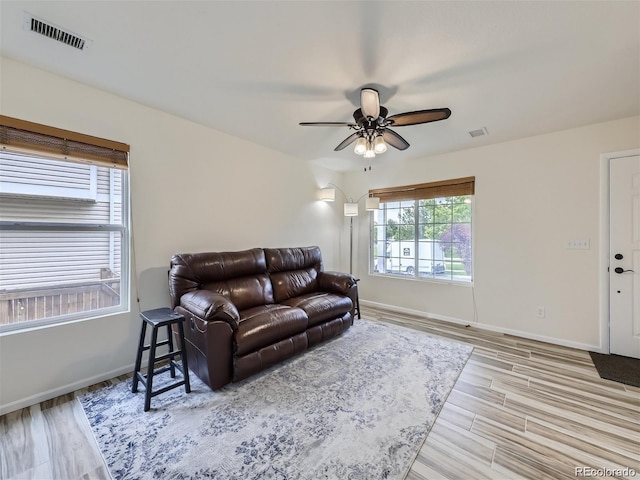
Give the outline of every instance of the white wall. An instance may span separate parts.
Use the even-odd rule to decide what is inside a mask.
[[[341,177],[311,164],[8,59],[0,59],[0,105],[2,114],[131,144],[131,176],[136,262],[141,310],[168,304],[166,277],[169,256],[176,251],[233,250],[258,246],[321,245],[327,269],[348,270],[348,221],[341,216],[341,203],[327,204],[316,202],[316,189],[331,182],[343,185]],[[599,154],[639,147],[640,117],[636,117],[383,167],[374,164],[372,172],[346,174],[343,191],[360,193],[373,188],[475,175],[475,295],[479,322],[485,326],[588,348],[600,347],[598,316]],[[0,414],[131,370],[139,328],[134,290],[131,313],[0,336]],[[473,321],[473,295],[470,287],[368,276],[368,218],[362,215],[355,220],[356,250],[355,273],[361,277],[360,290],[362,299],[469,322]],[[565,250],[566,239],[591,239],[590,250]],[[545,305],[546,319],[535,317],[536,305]]]
[[[131,370],[140,326],[138,311],[168,305],[167,273],[170,256],[177,252],[236,250],[260,246],[296,246],[316,244],[322,248],[326,269],[338,269],[341,256],[339,233],[342,219],[330,205],[316,201],[317,188],[340,180],[336,174],[283,154],[17,62],[3,57],[0,66],[1,114],[131,144],[130,166],[136,269],[140,306],[135,303],[137,295],[132,286],[132,309],[130,313],[0,336],[0,414]]]
[[[349,191],[363,192],[371,188],[388,187],[470,176],[476,176],[476,191],[474,208],[474,284],[478,323],[486,328],[588,349],[601,349],[599,317],[599,221],[600,153],[627,150],[640,147],[640,116],[594,125],[387,166],[374,165],[371,173],[353,172],[348,174],[345,183]],[[466,322],[474,322],[473,289],[463,286],[368,275],[368,218],[361,215],[358,219],[357,274],[361,277],[360,294],[364,300],[413,310],[440,318]],[[590,250],[569,250],[564,247],[568,239],[590,239]],[[545,306],[546,318],[536,318],[536,306]]]

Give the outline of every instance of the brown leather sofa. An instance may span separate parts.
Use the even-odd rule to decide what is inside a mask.
[[[236,252],[177,254],[172,257],[169,281],[172,309],[186,317],[185,333],[189,368],[214,390],[230,382],[236,382],[303,351],[348,329],[353,323],[358,286],[351,274],[324,271],[320,249],[316,246],[297,248],[259,248]]]

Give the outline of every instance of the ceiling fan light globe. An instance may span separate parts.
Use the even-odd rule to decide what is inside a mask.
[[[374,150],[370,149],[368,149],[364,154],[364,158],[375,158],[376,155]]]
[[[354,148],[354,153],[359,154],[357,155],[362,155],[366,152],[367,148],[366,141],[364,137],[360,137],[357,141]]]
[[[387,150],[387,145],[382,136],[377,136],[374,141],[374,151],[376,154],[380,154],[386,152]]]

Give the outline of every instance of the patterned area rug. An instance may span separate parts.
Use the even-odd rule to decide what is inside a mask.
[[[188,395],[180,387],[153,398],[151,411],[143,413],[144,393],[131,394],[129,382],[121,382],[79,397],[110,471],[115,479],[343,479],[403,479],[410,467],[470,354],[472,347],[398,326],[361,320],[340,336],[249,379],[213,392],[192,374],[192,392]]]

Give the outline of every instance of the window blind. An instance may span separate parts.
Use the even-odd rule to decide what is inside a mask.
[[[128,155],[130,147],[126,144],[83,134],[0,115],[0,148],[21,153],[31,153],[44,154],[56,158],[83,163],[87,163],[111,168],[128,169]]]
[[[462,178],[426,183],[403,186],[369,190],[369,196],[378,197],[382,203],[406,200],[422,200],[443,197],[456,196],[473,195],[475,191],[475,177],[466,177]]]

